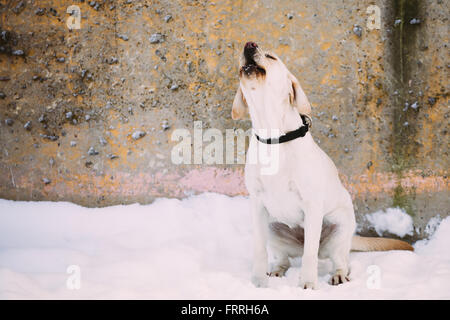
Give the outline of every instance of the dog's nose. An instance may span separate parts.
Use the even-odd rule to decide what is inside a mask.
[[[246,59],[246,63],[254,62],[253,61],[253,57],[255,54],[258,47],[258,45],[254,42],[247,42],[244,47],[244,52],[243,52]]]
[[[255,49],[259,46],[254,42],[247,42],[244,47],[245,50],[254,49]]]

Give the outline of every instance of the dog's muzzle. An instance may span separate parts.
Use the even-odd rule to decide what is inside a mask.
[[[261,75],[265,75],[265,69],[259,66],[255,60],[255,56],[257,52],[258,45],[254,42],[247,42],[244,47],[244,52],[243,52],[245,60],[245,64],[242,67],[242,71],[248,76],[253,75],[251,74]]]
[[[247,42],[244,47],[244,50],[245,64],[256,64],[256,62],[254,60],[254,56],[258,47],[258,46],[256,43],[252,42]]]

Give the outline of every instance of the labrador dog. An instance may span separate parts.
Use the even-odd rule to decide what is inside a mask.
[[[282,276],[290,266],[288,258],[302,256],[299,284],[301,288],[317,288],[318,276],[318,259],[330,258],[335,269],[329,283],[336,285],[349,281],[349,251],[414,250],[408,243],[394,239],[355,237],[355,217],[351,197],[340,181],[338,171],[333,162],[327,155],[314,141],[309,130],[311,125],[311,106],[297,79],[286,67],[275,53],[263,51],[255,42],[247,42],[240,58],[239,69],[240,84],[234,99],[232,109],[232,118],[235,120],[250,116],[254,133],[250,139],[245,170],[245,182],[250,196],[254,238],[254,261],[252,275],[252,282],[259,287],[267,286],[268,276]],[[276,174],[261,174],[261,163],[248,161],[249,154],[254,154],[260,144],[277,147],[279,166]],[[273,254],[275,262],[269,269],[268,262],[268,247]],[[279,132],[278,136],[273,136],[273,132]]]

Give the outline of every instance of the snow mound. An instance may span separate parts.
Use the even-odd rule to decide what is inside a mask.
[[[21,202],[0,200],[0,299],[248,299],[450,299],[450,265],[450,218],[444,219],[431,239],[416,246],[416,252],[397,251],[364,253],[352,253],[350,257],[351,282],[338,286],[329,285],[331,262],[324,260],[319,264],[319,290],[303,290],[297,286],[302,259],[295,259],[284,278],[270,278],[268,289],[255,288],[250,281],[252,249],[251,222],[248,198],[206,193],[183,200],[160,199],[149,205],[132,205],[101,208],[85,208],[70,203],[54,202]]]
[[[385,211],[379,211],[366,215],[366,219],[371,223],[378,235],[382,236],[385,231],[403,238],[406,235],[413,235],[413,221],[410,215],[405,212],[399,208],[389,208]]]
[[[427,236],[429,237],[433,235],[438,228],[442,220],[442,219],[439,214],[436,216],[432,217],[428,222],[426,226],[424,231]]]

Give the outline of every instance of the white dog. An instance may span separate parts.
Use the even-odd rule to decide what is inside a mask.
[[[335,285],[349,281],[349,254],[351,250],[362,251],[389,250],[413,250],[409,244],[400,240],[377,238],[366,238],[355,236],[355,218],[351,197],[340,181],[337,170],[333,162],[314,141],[309,131],[311,106],[298,81],[275,54],[263,51],[252,41],[245,45],[240,61],[240,85],[233,102],[232,119],[241,119],[249,112],[255,134],[251,136],[245,171],[245,181],[250,196],[254,230],[254,260],[252,281],[257,286],[267,286],[267,275],[282,276],[289,267],[289,257],[302,256],[302,266],[300,276],[300,287],[305,288],[317,288],[318,266],[318,258],[330,258],[334,265],[335,272],[330,281]],[[248,161],[248,155],[256,152],[259,144],[265,144],[268,148],[276,146],[279,156],[279,168],[277,173],[270,175],[261,174],[261,163]],[[276,262],[269,271],[267,248],[268,244],[275,254]],[[270,136],[275,129],[279,132],[278,136]]]

